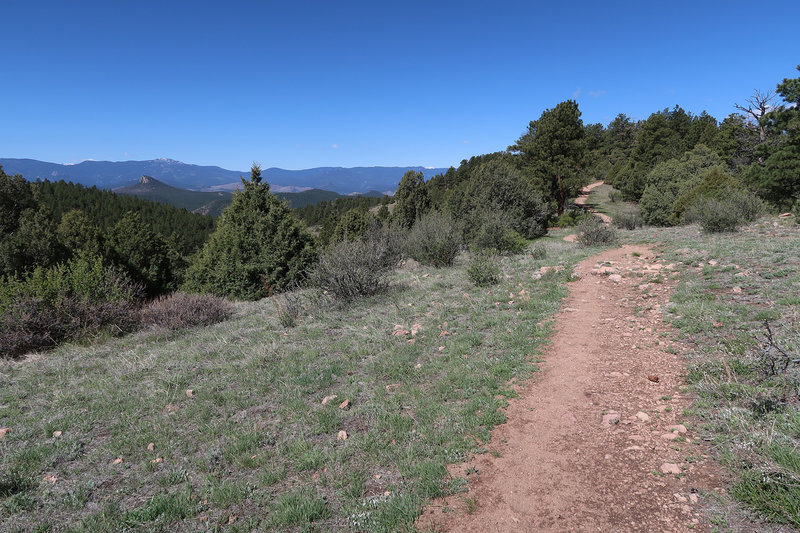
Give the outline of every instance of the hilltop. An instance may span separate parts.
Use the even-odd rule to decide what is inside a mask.
[[[233,192],[220,190],[216,191],[200,191],[178,188],[167,184],[150,176],[143,175],[136,184],[116,188],[111,191],[121,195],[133,196],[155,202],[167,204],[203,215],[218,216],[231,201],[233,197]],[[287,200],[292,208],[302,208],[308,205],[314,205],[324,201],[331,201],[347,197],[336,192],[319,189],[310,189],[300,192],[276,192],[276,196],[283,200]],[[381,193],[374,191],[369,191],[363,196],[380,197]]]

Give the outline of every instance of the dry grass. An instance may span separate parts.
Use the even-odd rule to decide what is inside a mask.
[[[46,529],[83,531],[228,529],[242,531],[360,530],[383,531],[409,530],[425,499],[462,490],[465,480],[449,478],[445,465],[487,450],[477,443],[490,441],[490,429],[504,420],[503,408],[514,393],[508,381],[524,379],[534,371],[537,351],[548,335],[547,320],[560,304],[570,272],[535,280],[529,273],[546,264],[572,264],[586,254],[574,245],[548,240],[545,260],[524,256],[501,258],[503,275],[498,286],[488,289],[476,288],[466,279],[463,256],[453,267],[400,269],[391,277],[390,291],[346,307],[336,306],[308,291],[295,294],[302,304],[293,329],[279,324],[279,299],[235,304],[232,319],[204,327],[168,333],[156,328],[94,346],[62,346],[46,356],[0,362],[0,426],[10,429],[0,441],[0,472],[15,472],[0,500],[0,530]],[[336,439],[341,430],[348,434],[347,440]]]

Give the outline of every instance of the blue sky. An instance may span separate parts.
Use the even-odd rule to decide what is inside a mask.
[[[800,2],[681,1],[673,2],[556,1],[498,2],[352,2],[194,1],[1,1],[2,41],[0,48],[0,157],[25,157],[69,164],[86,159],[111,160],[168,158],[243,171],[257,160],[264,166],[296,169],[323,166],[417,165],[447,167],[473,155],[505,149],[545,110],[568,98],[577,99],[585,123],[608,122],[619,112],[640,119],[655,111],[678,104],[695,114],[705,110],[721,120],[756,89],[772,89],[785,77],[796,77],[800,56],[800,34],[794,25],[800,18]]]

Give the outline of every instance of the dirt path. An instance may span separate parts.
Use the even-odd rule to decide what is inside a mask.
[[[585,206],[589,195],[592,189],[604,184],[604,181],[598,181],[588,185],[582,189],[580,194],[576,198],[574,204],[581,206]],[[596,214],[605,224],[609,224],[613,221],[609,216],[598,212],[590,207],[589,211]],[[574,242],[578,239],[576,234],[571,234],[564,237],[564,240],[568,242]]]
[[[452,469],[452,473],[469,479],[469,491],[432,504],[419,519],[419,530],[495,532],[582,531],[703,531],[708,529],[700,511],[707,499],[701,491],[714,490],[720,483],[700,441],[677,420],[690,401],[680,393],[685,368],[678,352],[683,348],[670,340],[670,328],[662,322],[660,309],[666,305],[674,284],[669,265],[663,265],[651,250],[640,246],[626,246],[583,261],[576,270],[581,277],[570,285],[570,294],[556,320],[555,332],[534,383],[519,387],[520,398],[512,402],[507,411],[508,421],[494,430],[488,452]]]

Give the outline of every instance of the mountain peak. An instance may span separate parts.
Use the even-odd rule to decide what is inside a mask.
[[[151,177],[146,175],[142,175],[140,179],[138,181],[139,184],[150,184],[155,182],[158,181]]]

